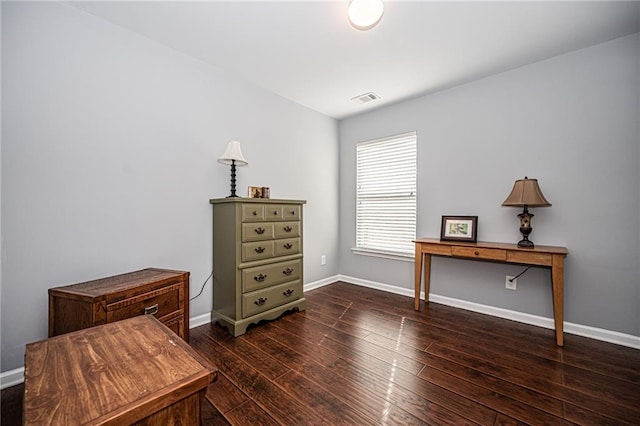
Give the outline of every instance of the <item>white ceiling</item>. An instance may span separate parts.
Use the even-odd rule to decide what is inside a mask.
[[[640,1],[537,2],[385,1],[385,13],[379,25],[369,31],[362,32],[351,27],[346,18],[348,0],[340,1],[212,1],[70,2],[76,7],[214,65],[284,97],[324,114],[339,119],[378,107],[480,78],[640,31]],[[375,92],[381,99],[363,105],[350,99],[365,92]]]

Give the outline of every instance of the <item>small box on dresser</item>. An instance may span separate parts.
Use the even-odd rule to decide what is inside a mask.
[[[210,199],[213,209],[213,302],[212,321],[224,325],[235,337],[244,334],[248,326],[261,320],[274,319],[291,309],[305,310],[305,302],[303,291],[303,205],[307,202],[298,200],[237,198]]]
[[[129,318],[145,314],[152,315],[186,341],[189,341],[189,272],[154,268],[149,268],[141,270],[66,286],[49,288],[49,337]]]

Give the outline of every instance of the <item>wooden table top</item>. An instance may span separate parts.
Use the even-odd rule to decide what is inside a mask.
[[[112,422],[128,424],[144,418],[176,401],[194,393],[207,386],[216,376],[217,370],[175,334],[152,316],[146,315],[133,318],[58,336],[27,345],[25,359],[25,424],[99,424]]]
[[[434,238],[419,238],[413,241],[417,243],[437,244],[455,246],[466,246],[482,248],[491,248],[507,250],[512,250],[551,253],[554,254],[568,254],[568,250],[566,247],[556,246],[537,245],[533,248],[526,248],[518,247],[517,244],[497,242],[485,242],[479,241],[474,243],[461,241],[446,241]]]
[[[145,284],[152,283],[157,283],[157,287],[164,286],[166,282],[173,280],[177,282],[181,279],[188,279],[188,272],[155,268],[145,269],[74,284],[51,288],[49,290],[49,294],[63,294],[66,296],[76,295],[78,299],[89,298],[104,298],[108,295],[112,295],[120,293],[126,293],[132,289],[138,288]]]

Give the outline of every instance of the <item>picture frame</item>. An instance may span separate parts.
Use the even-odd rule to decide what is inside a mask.
[[[441,231],[440,239],[446,241],[457,241],[470,242],[474,243],[477,242],[477,230],[478,216],[442,216]]]
[[[251,198],[263,198],[263,187],[252,186],[248,186],[248,197]]]
[[[262,198],[269,199],[270,197],[270,188],[268,187],[262,187]]]
[[[263,198],[267,199],[270,198],[270,189],[269,187],[265,187],[249,186],[248,189],[248,197],[251,198]]]

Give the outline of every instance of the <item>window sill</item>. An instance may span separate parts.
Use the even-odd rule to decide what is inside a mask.
[[[414,262],[414,256],[413,254],[393,252],[389,251],[368,249],[360,248],[351,248],[352,254],[367,256],[383,258],[392,260],[396,260],[408,262]]]

